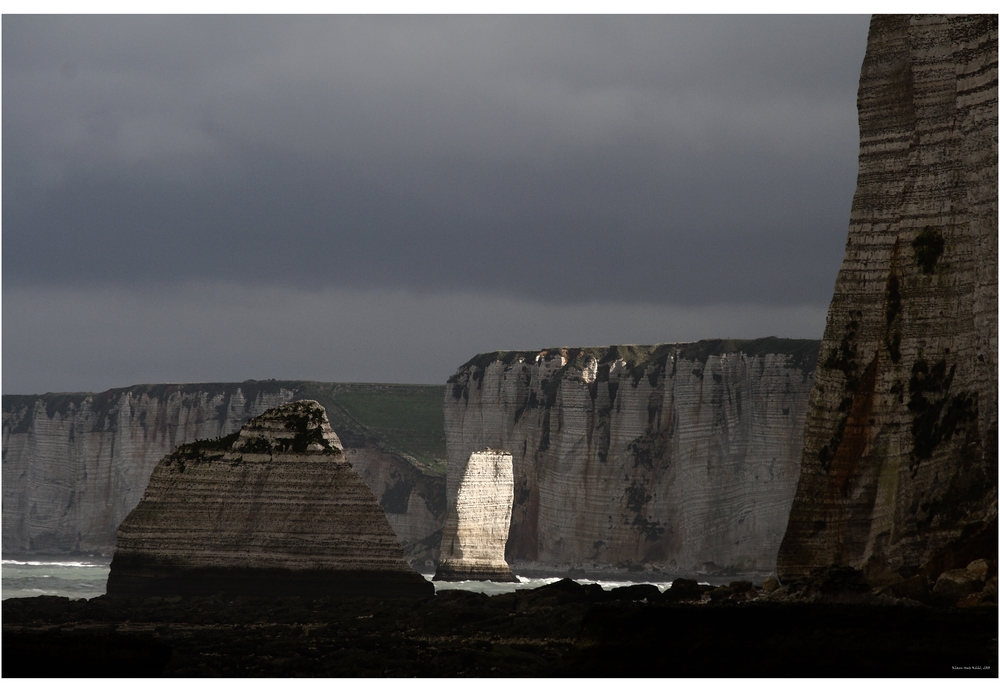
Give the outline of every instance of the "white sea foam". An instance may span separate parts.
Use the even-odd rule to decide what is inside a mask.
[[[77,567],[80,568],[97,568],[101,567],[106,568],[106,565],[80,562],[62,562],[40,561],[23,561],[3,559],[1,565],[36,566]]]
[[[432,582],[435,588],[435,592],[446,590],[463,590],[492,595],[502,594],[524,589],[533,589],[560,581],[562,577],[535,578],[519,577],[520,583],[504,582],[480,581],[473,580],[452,582],[432,581],[433,575],[424,574],[425,579]],[[598,581],[577,577],[576,582],[584,585],[597,584],[607,591],[620,587],[632,585],[636,582],[626,581]],[[662,592],[669,588],[673,582],[650,582]]]

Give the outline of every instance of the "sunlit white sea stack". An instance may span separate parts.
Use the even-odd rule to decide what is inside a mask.
[[[513,499],[513,469],[512,454],[503,450],[484,449],[471,454],[463,468],[449,469],[449,490],[453,484],[453,498],[442,536],[441,557],[434,579],[443,581],[484,580],[499,582],[519,581],[511,571],[504,557],[509,530]]]

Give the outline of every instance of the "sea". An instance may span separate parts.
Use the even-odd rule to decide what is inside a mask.
[[[110,569],[110,558],[96,557],[77,557],[33,555],[29,557],[2,559],[2,578],[0,584],[3,599],[41,596],[46,595],[67,597],[73,599],[90,599],[104,594]],[[531,589],[558,581],[561,577],[520,577],[520,583],[499,583],[484,581],[433,582],[431,574],[423,574],[424,578],[433,584],[436,592],[447,590],[463,590],[493,595],[503,594],[522,589]],[[573,578],[581,584],[598,584],[606,590],[631,585],[633,581],[593,580],[585,578]],[[671,581],[651,582],[663,591],[670,587]]]
[[[110,569],[110,558],[94,557],[77,557],[33,555],[29,557],[2,559],[2,574],[0,578],[0,589],[3,599],[51,595],[68,597],[72,599],[90,599],[104,594]]]

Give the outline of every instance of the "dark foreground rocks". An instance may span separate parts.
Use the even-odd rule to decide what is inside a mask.
[[[49,597],[3,601],[3,677],[458,677],[997,677],[997,609],[995,605],[948,609],[897,605],[796,604],[714,598],[708,590],[691,595],[701,601],[679,600],[644,584],[610,591],[565,580],[543,588],[491,597],[464,591],[446,591],[425,599],[250,597],[95,598],[88,601]],[[740,595],[741,583],[724,587]]]

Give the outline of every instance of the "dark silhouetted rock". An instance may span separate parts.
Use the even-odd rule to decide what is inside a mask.
[[[973,561],[966,566],[966,570],[977,580],[985,582],[986,579],[997,574],[997,565],[996,561],[983,559],[978,559]]]
[[[663,594],[656,585],[648,584],[635,584],[616,588],[610,591],[610,597],[615,600],[630,601],[640,601],[655,602],[663,600]]]
[[[668,601],[699,600],[704,592],[704,590],[695,580],[683,578],[678,578],[673,581],[669,589],[664,592],[664,598]]]
[[[729,599],[734,593],[732,588],[725,586],[721,586],[714,589],[710,592],[711,601],[716,602]]]
[[[877,592],[880,594],[885,594],[895,598],[906,599],[923,603],[930,603],[930,590],[928,587],[927,579],[920,573],[909,578],[882,588]]]
[[[729,586],[732,590],[734,594],[739,593],[750,593],[754,591],[754,588],[752,582],[744,580],[730,582]]]
[[[998,577],[995,575],[986,580],[982,593],[983,593],[983,602],[997,604]]]
[[[984,586],[984,581],[977,579],[975,575],[968,570],[962,569],[948,570],[940,575],[936,581],[932,593],[932,599],[935,604],[941,606],[950,606],[955,605],[968,595],[981,591]]]

